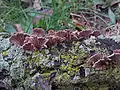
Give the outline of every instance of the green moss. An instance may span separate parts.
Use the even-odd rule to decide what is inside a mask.
[[[2,56],[4,56],[8,55],[8,52],[7,51],[3,51],[2,54]]]
[[[47,72],[42,74],[40,75],[46,78],[49,78],[50,74],[50,72]]]
[[[73,43],[69,46],[70,47],[66,49],[66,48],[60,48],[59,46],[59,50],[57,47],[52,47],[48,49],[42,49],[42,50],[37,52],[33,52],[32,57],[29,61],[28,59],[28,61],[30,64],[31,67],[33,62],[36,64],[36,68],[35,68],[36,70],[38,66],[41,66],[41,70],[40,71],[36,71],[38,72],[47,80],[51,79],[50,78],[50,76],[52,72],[56,72],[56,75],[53,80],[52,78],[53,81],[61,83],[66,84],[66,82],[70,83],[71,79],[71,77],[73,77],[77,75],[79,75],[79,73],[81,65],[85,62],[85,58],[87,58],[88,54],[90,54],[89,48],[90,49],[93,50],[100,52],[103,51],[97,48],[98,47],[88,46],[90,47],[83,45],[83,46],[81,49],[80,46],[81,45],[83,44],[80,42],[71,42]],[[98,81],[93,81],[91,84],[92,77],[91,80],[90,79],[82,78],[79,76],[80,80],[80,81],[78,80],[77,82],[87,82],[89,86],[93,86],[94,89],[95,82],[96,82]],[[55,63],[60,64],[56,66],[54,64],[54,61],[59,61]],[[119,75],[117,73],[116,79],[119,79]],[[104,72],[105,76],[110,75],[105,73],[107,72]],[[98,73],[94,70],[93,71],[94,73]],[[86,81],[88,80],[91,82],[88,82]],[[100,74],[102,74],[101,71]],[[67,47],[67,45],[65,46]],[[88,47],[89,49],[87,49]],[[99,74],[99,71],[98,72]]]

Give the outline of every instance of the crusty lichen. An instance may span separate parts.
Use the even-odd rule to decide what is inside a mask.
[[[14,46],[12,46],[6,49],[2,49],[1,54],[0,53],[1,57],[0,67],[1,69],[5,69],[9,71],[9,76],[6,78],[10,81],[10,85],[14,88],[24,90],[22,89],[31,90],[38,90],[42,87],[39,84],[40,81],[45,81],[47,87],[51,87],[48,84],[48,83],[56,86],[60,88],[65,87],[70,88],[74,88],[77,86],[73,86],[76,84],[79,86],[76,87],[82,88],[94,90],[95,89],[106,89],[114,87],[119,87],[120,74],[119,65],[114,68],[112,68],[112,67],[107,70],[101,71],[94,70],[94,69],[85,65],[87,58],[91,56],[96,53],[100,53],[108,55],[109,54],[108,49],[104,47],[100,47],[99,43],[96,41],[94,41],[95,44],[91,41],[92,44],[88,45],[86,42],[82,41],[75,41],[73,42],[69,42],[62,44],[61,43],[57,46],[55,46],[38,51],[30,52],[26,52],[22,49],[18,47]],[[40,79],[36,78],[39,76]],[[4,60],[4,64],[1,64],[3,62]],[[113,83],[114,81],[114,85],[112,85]]]

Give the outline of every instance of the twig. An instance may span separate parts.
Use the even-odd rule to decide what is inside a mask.
[[[81,12],[82,16],[80,15],[71,13],[70,15],[79,17],[80,18],[84,17],[82,18],[88,23],[90,28],[92,29],[89,23],[88,22],[88,21],[82,13]]]
[[[83,18],[88,24],[91,30],[92,30],[92,26],[91,28],[90,24],[86,18],[83,14],[81,11],[81,13]]]

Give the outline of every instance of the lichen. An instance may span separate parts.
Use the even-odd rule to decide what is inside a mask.
[[[22,47],[13,45],[11,45],[8,47],[1,50],[0,63],[0,69],[1,69],[0,73],[0,77],[4,78],[4,80],[8,80],[10,84],[9,84],[12,88],[14,90],[14,89],[19,90],[39,90],[44,88],[46,90],[51,90],[52,87],[60,88],[63,87],[73,88],[75,84],[80,85],[77,87],[88,89],[96,89],[106,87],[104,88],[108,88],[113,87],[112,82],[116,83],[116,87],[120,86],[119,85],[120,74],[119,69],[119,64],[117,67],[117,64],[110,68],[106,70],[97,70],[85,63],[87,62],[89,58],[98,53],[105,55],[103,56],[107,56],[111,55],[108,48],[105,45],[110,43],[107,43],[104,40],[104,44],[100,38],[92,37],[89,38],[85,40],[74,41],[74,40],[69,42],[59,43],[56,45],[38,50],[32,51],[24,51]],[[111,42],[110,45],[108,46],[111,46]],[[118,52],[118,51],[119,50],[115,51]],[[49,33],[52,34],[54,33]]]

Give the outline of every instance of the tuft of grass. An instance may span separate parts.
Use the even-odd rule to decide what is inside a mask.
[[[43,3],[42,1],[41,4],[42,6],[46,6],[50,8],[52,8],[53,12],[53,15],[51,16],[46,16],[37,23],[38,24],[33,26],[36,27],[41,27],[45,29],[47,31],[51,29],[55,30],[56,31],[61,30],[59,29],[64,29],[69,28],[68,23],[72,22],[71,21],[69,17],[70,17],[70,13],[73,12],[77,11],[80,7],[78,6],[80,6],[78,2],[76,1],[78,0],[68,0],[70,1],[62,0],[57,1],[59,0],[47,0]]]
[[[38,24],[33,26],[33,16],[32,18],[29,14],[28,16],[28,12],[26,8],[27,6],[22,3],[21,0],[1,0],[0,11],[0,30],[4,30],[7,23],[8,24],[13,24],[17,23],[21,24],[23,28],[26,33],[30,33],[33,27],[41,27],[45,29],[47,31],[51,29],[54,29],[56,31],[62,29],[69,28],[68,25],[69,21],[70,23],[71,21],[69,18],[69,13],[72,12],[77,11],[79,7],[79,5],[78,0],[67,0],[69,1],[63,0],[44,0],[46,1],[40,0],[40,2],[42,7],[45,8],[51,8],[53,11],[53,15],[51,16],[45,16],[44,18],[40,19]],[[35,14],[37,13],[36,11]]]
[[[3,30],[1,31],[5,30],[6,23],[7,24],[11,24],[12,25],[16,23],[17,23],[21,24],[26,33],[31,32],[27,30],[29,29],[27,28],[29,28],[31,24],[27,22],[31,22],[32,20],[30,16],[26,14],[28,13],[25,12],[26,9],[24,5],[21,1],[22,0],[1,0],[0,11],[0,30]]]

